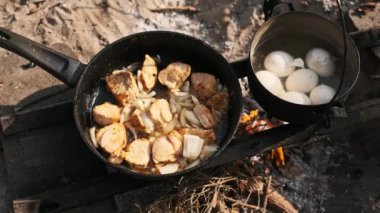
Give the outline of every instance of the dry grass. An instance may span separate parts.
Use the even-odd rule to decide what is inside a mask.
[[[144,210],[144,212],[209,212],[240,212],[244,211],[253,212],[266,212],[266,206],[270,206],[273,203],[270,195],[275,191],[271,184],[271,177],[265,174],[263,169],[253,164],[248,160],[242,160],[226,166],[197,173],[190,176],[185,177],[181,179],[173,192],[168,196],[157,201]],[[294,212],[292,210],[284,212]]]

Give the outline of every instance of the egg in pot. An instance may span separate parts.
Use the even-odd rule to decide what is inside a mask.
[[[325,104],[331,101],[335,95],[336,91],[332,87],[322,84],[313,89],[310,94],[310,99],[312,104],[314,105]]]
[[[256,72],[256,76],[262,85],[273,94],[277,96],[279,96],[284,93],[285,93],[283,86],[280,79],[274,74],[271,72],[264,70]]]
[[[280,77],[285,77],[291,74],[294,70],[294,65],[291,63],[295,60],[294,59],[291,55],[283,51],[273,51],[266,56],[264,60],[264,65],[265,69],[271,72],[277,76]]]
[[[287,78],[285,85],[288,92],[289,91],[294,91],[303,93],[307,93],[311,91],[313,88],[317,86],[318,82],[318,75],[313,71],[309,69],[300,69],[295,71]]]
[[[329,77],[333,75],[335,71],[335,63],[334,59],[331,54],[327,51],[321,48],[314,48],[310,50],[307,53],[305,58],[307,66],[318,74],[319,76],[324,77]]]
[[[299,92],[294,92],[295,91],[291,92],[287,92],[281,95],[280,98],[286,101],[297,104],[306,105],[310,105],[311,103],[311,102],[308,96],[304,94]]]

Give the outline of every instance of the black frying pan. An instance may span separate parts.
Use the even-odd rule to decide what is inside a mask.
[[[83,64],[78,61],[5,29],[0,28],[0,46],[13,52],[27,59],[36,64],[70,86],[76,87],[76,91],[74,99],[74,117],[79,131],[84,141],[92,152],[110,166],[130,175],[142,178],[159,178],[180,175],[197,169],[206,164],[214,157],[220,154],[228,145],[237,129],[242,111],[242,97],[240,85],[234,71],[224,57],[204,42],[187,35],[165,31],[157,31],[138,33],[123,38],[109,45],[99,52],[87,65]],[[230,94],[230,100],[228,114],[228,123],[222,136],[218,142],[221,147],[215,155],[197,166],[187,170],[173,174],[165,175],[153,175],[137,173],[131,170],[126,165],[117,165],[111,164],[103,154],[95,148],[91,141],[88,130],[92,125],[91,112],[93,106],[108,100],[114,101],[110,95],[104,90],[101,79],[114,70],[138,61],[143,61],[145,53],[147,54],[160,57],[162,67],[171,62],[180,61],[190,64],[193,70],[200,72],[207,72],[216,76],[221,82],[227,86]]]

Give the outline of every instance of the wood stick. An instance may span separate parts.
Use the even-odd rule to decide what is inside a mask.
[[[270,175],[268,179],[266,189],[265,191],[263,204],[262,213],[266,213],[267,204],[268,200],[269,190],[271,187],[272,176]]]
[[[242,207],[247,207],[251,209],[258,210],[262,209],[261,208],[261,207],[254,205],[245,203],[239,200],[234,199],[226,196],[223,196],[224,199],[229,201],[234,203],[231,205],[235,206],[233,205],[238,205]]]
[[[195,13],[199,12],[199,9],[196,8],[192,6],[179,6],[177,7],[168,7],[162,8],[150,9],[151,12],[188,12]]]

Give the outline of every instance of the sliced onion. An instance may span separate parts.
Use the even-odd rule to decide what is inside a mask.
[[[125,121],[129,120],[131,113],[133,108],[129,105],[126,105],[122,110],[121,114],[120,123],[124,123]]]
[[[222,114],[218,111],[216,111],[213,107],[211,110],[214,116],[217,120],[218,121],[220,121],[222,117]]]
[[[167,163],[166,165],[162,165],[158,164],[156,166],[157,169],[159,170],[160,174],[168,174],[173,173],[177,171],[178,171],[179,167],[179,164],[175,162],[173,163]]]
[[[219,79],[216,79],[217,83],[217,90],[218,92],[222,91],[222,86],[223,88],[222,84],[221,84]]]
[[[191,95],[191,98],[194,104],[200,104],[199,100],[193,95]]]
[[[192,107],[195,105],[191,103],[179,103],[177,104],[183,107]]]
[[[154,124],[153,122],[149,117],[145,111],[144,110],[141,114],[142,121],[143,121],[147,130],[147,132],[153,132],[154,130]]]
[[[180,114],[180,120],[181,126],[185,127],[186,125],[186,119],[185,115],[186,109],[182,109],[181,113]]]
[[[176,128],[178,122],[176,117],[175,117],[166,125],[165,125],[164,129],[164,133],[166,134],[170,132],[175,129],[175,126]]]
[[[187,166],[185,169],[189,169],[196,166],[200,164],[200,160],[198,159],[196,160]]]
[[[141,70],[137,70],[137,85],[140,92],[142,92],[144,89],[142,84],[140,80],[141,72]]]
[[[108,161],[112,163],[113,164],[119,165],[120,164],[123,162],[123,158],[118,156],[111,155],[108,159]]]
[[[142,111],[145,111],[145,106],[142,100],[141,99],[137,99],[135,102],[135,104],[136,108]]]
[[[198,136],[195,135],[185,134],[184,137],[183,151],[182,155],[186,158],[190,160],[196,160],[199,156],[202,150],[203,144],[204,144],[204,140]]]
[[[176,98],[178,99],[176,100],[179,104],[180,103],[187,101],[190,97],[190,95],[186,96],[182,96]]]
[[[126,123],[125,125],[130,132],[131,132],[134,139],[135,141],[138,137],[137,133],[135,129],[135,128],[130,125],[131,124]]]
[[[191,95],[187,92],[174,92],[174,95],[177,96],[181,96],[181,97],[185,96],[189,96]]]
[[[155,99],[151,98],[153,99],[145,99],[144,98],[143,103],[145,107],[145,108],[149,108],[149,107],[154,100],[155,102]]]
[[[183,108],[181,105],[177,104],[176,105],[176,110],[179,114],[182,110]]]
[[[149,99],[153,97],[157,94],[155,91],[153,91],[149,93],[140,93],[137,98],[140,99]]]
[[[200,125],[200,123],[199,119],[198,119],[193,111],[187,111],[187,110],[183,113],[185,114],[185,118],[189,120],[192,123],[196,125]]]
[[[203,146],[202,150],[199,157],[202,160],[204,160],[208,158],[213,154],[219,149],[219,146],[215,144],[209,144],[211,145],[207,145]]]
[[[197,129],[202,129],[202,126],[194,124],[193,122],[191,125],[192,126],[190,126],[187,124],[188,127],[190,127]]]
[[[120,73],[125,72],[124,70],[114,70],[112,73],[112,75]]]
[[[135,62],[129,65],[124,69],[127,71],[129,71],[133,73],[142,66],[142,63],[140,62]]]
[[[179,92],[181,90],[177,88],[169,90],[174,93],[175,92]]]
[[[170,99],[169,103],[170,101],[170,108],[172,113],[176,113],[176,105],[173,99]]]
[[[184,167],[188,166],[187,159],[182,157],[178,159],[178,162],[182,168],[186,168]]]
[[[185,92],[189,92],[190,90],[190,85],[189,81],[185,81],[181,89],[181,91]]]
[[[98,145],[97,143],[95,133],[96,129],[95,125],[93,128],[92,126],[89,130],[90,137],[91,141],[96,149],[97,147],[98,149]]]

